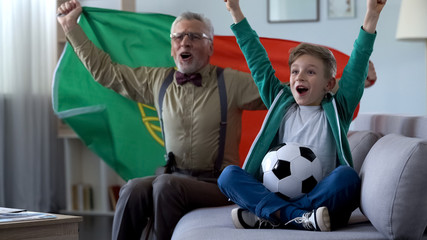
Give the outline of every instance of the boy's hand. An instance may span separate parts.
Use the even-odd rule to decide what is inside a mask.
[[[232,17],[234,21],[234,23],[238,23],[239,22],[245,18],[240,8],[239,1],[240,0],[224,0],[224,1],[226,4],[227,9],[231,14]]]
[[[373,11],[372,12],[377,14],[378,15],[380,14],[385,5],[387,0],[368,0],[367,4],[367,12]]]
[[[367,9],[363,25],[363,28],[366,32],[371,33],[375,33],[380,14],[384,7],[387,1],[388,0],[367,0]]]
[[[239,0],[224,0],[224,1],[226,4],[227,10],[231,12],[232,11],[237,8],[238,10],[239,6]]]
[[[80,15],[82,11],[81,5],[80,4],[78,0],[71,0],[64,3],[59,6],[57,11],[58,15],[57,19],[64,31],[66,33],[72,29],[73,27],[77,25],[77,20]]]

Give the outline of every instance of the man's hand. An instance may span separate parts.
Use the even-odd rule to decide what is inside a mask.
[[[77,20],[80,15],[82,11],[81,5],[80,4],[78,0],[71,0],[61,4],[58,8],[58,15],[57,19],[60,24],[62,27],[65,33],[68,33],[71,29],[77,25]]]
[[[374,85],[377,79],[376,71],[374,65],[372,61],[369,61],[369,66],[367,78],[365,81],[365,88],[372,87],[370,86]]]

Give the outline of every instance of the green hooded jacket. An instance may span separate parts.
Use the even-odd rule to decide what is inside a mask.
[[[247,172],[260,179],[260,169],[261,163],[266,153],[274,146],[278,144],[277,138],[279,127],[286,112],[295,102],[290,89],[287,85],[282,84],[279,79],[275,76],[275,72],[269,59],[267,53],[261,43],[257,34],[251,27],[246,18],[240,22],[231,26],[231,28],[235,35],[238,43],[245,57],[252,75],[260,93],[261,97],[268,109],[268,111],[260,131],[254,141],[244,163],[243,167]],[[347,135],[354,112],[363,94],[364,86],[364,82],[367,76],[369,59],[371,55],[376,35],[368,33],[360,29],[359,35],[354,44],[353,50],[339,82],[339,89],[335,95],[328,94],[321,103],[321,105],[325,112],[336,143],[338,165],[344,165],[353,166],[352,158],[348,141]]]

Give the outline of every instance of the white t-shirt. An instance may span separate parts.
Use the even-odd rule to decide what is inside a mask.
[[[297,104],[293,104],[285,115],[282,121],[279,131],[279,139],[280,143],[291,142],[302,144],[310,148],[320,160],[322,167],[323,177],[329,174],[336,166],[336,147],[333,136],[324,111],[320,106],[300,106]]]

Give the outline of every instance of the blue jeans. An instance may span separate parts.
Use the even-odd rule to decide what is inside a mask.
[[[331,228],[334,229],[347,225],[352,212],[359,206],[360,196],[360,179],[357,173],[353,168],[346,166],[339,166],[315,186],[313,190],[307,194],[297,199],[290,201],[286,201],[277,194],[270,191],[259,181],[238,166],[228,166],[223,171],[218,180],[218,185],[221,191],[232,201],[241,207],[247,209],[261,218],[266,219],[274,223],[285,223],[297,217],[301,217],[304,213],[318,208],[324,206],[328,208],[331,220]],[[276,211],[280,211],[280,219],[277,219],[274,214]],[[298,224],[293,226],[299,228]]]

